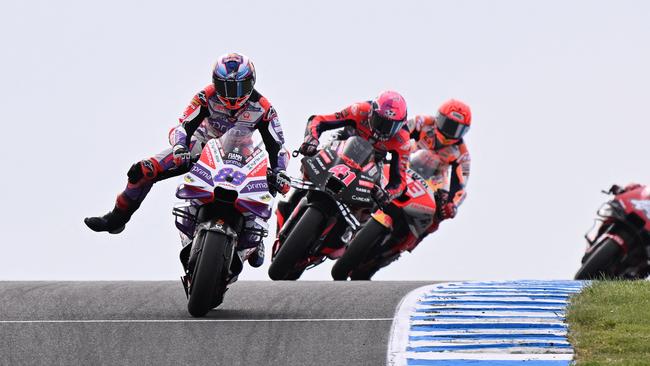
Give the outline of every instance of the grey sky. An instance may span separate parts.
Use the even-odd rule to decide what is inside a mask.
[[[0,106],[4,117],[2,154],[6,165],[2,181],[2,254],[0,258],[0,279],[175,279],[182,273],[177,257],[180,246],[171,215],[176,179],[157,184],[123,234],[110,236],[90,232],[82,223],[83,217],[107,212],[125,183],[125,173],[131,163],[154,154],[167,146],[167,133],[195,92],[209,83],[212,63],[218,55],[235,49],[253,58],[258,72],[258,90],[269,98],[279,112],[289,149],[298,147],[308,115],[333,112],[352,102],[369,99],[385,88],[396,89],[406,97],[410,114],[433,113],[442,100],[452,97],[466,101],[473,108],[474,122],[466,140],[473,160],[467,199],[455,220],[443,223],[438,232],[375,278],[380,279],[471,279],[566,278],[574,274],[584,247],[583,233],[589,228],[595,211],[605,197],[598,192],[613,182],[650,181],[645,162],[650,125],[647,113],[650,55],[650,3],[643,1],[352,1],[302,2],[238,1],[234,2],[122,1],[106,2],[78,1],[1,2],[0,7]],[[330,262],[306,273],[304,279],[329,279]],[[268,262],[260,269],[246,268],[241,279],[266,279]],[[290,172],[297,172],[298,160],[292,160]]]

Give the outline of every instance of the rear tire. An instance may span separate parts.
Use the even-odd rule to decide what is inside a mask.
[[[209,311],[221,303],[225,289],[225,282],[228,269],[225,265],[229,265],[232,254],[231,244],[225,235],[218,233],[208,231],[202,236],[203,243],[201,251],[198,256],[193,273],[188,303],[188,312],[194,317],[202,317]]]
[[[308,207],[302,216],[292,229],[273,260],[269,268],[268,275],[273,280],[297,280],[303,272],[295,267],[299,260],[303,259],[307,251],[315,240],[321,233],[322,224],[326,217],[317,209],[312,207]]]
[[[601,245],[592,252],[585,260],[582,266],[575,275],[576,280],[601,279],[608,277],[606,272],[609,266],[617,260],[622,252],[620,245],[611,238],[608,238],[603,241]]]
[[[338,259],[332,268],[331,273],[334,280],[339,281],[343,281],[347,279],[351,272],[355,271],[359,265],[363,262],[370,251],[383,237],[387,231],[385,227],[373,219],[370,219],[357,234],[349,245],[342,257]],[[370,273],[368,279],[373,275]]]

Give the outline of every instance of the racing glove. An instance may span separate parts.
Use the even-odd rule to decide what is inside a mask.
[[[381,186],[377,185],[376,185],[371,189],[371,193],[373,198],[379,206],[379,207],[383,208],[389,204],[391,200],[389,195]]]
[[[187,147],[183,144],[177,144],[173,146],[172,151],[174,163],[177,166],[182,166],[188,164],[191,160],[191,156],[190,152]]]
[[[299,153],[305,156],[313,156],[317,153],[318,149],[319,142],[316,138],[311,137],[307,139],[306,139],[300,147],[298,151],[299,151]]]
[[[444,220],[454,218],[457,212],[457,206],[452,202],[448,202],[442,206],[440,210],[440,216],[441,220]]]
[[[284,195],[288,193],[290,189],[291,185],[291,179],[284,170],[278,170],[275,171],[268,170],[267,180],[269,181],[269,185],[276,191]]]

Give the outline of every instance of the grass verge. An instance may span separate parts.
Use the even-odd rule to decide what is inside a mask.
[[[633,366],[650,365],[650,281],[599,281],[586,288],[579,294],[573,297],[567,311],[567,320],[569,324],[569,339],[575,350],[577,365],[582,366],[611,365],[628,365]]]

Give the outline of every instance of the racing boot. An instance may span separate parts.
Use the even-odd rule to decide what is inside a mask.
[[[94,217],[88,217],[84,219],[84,223],[92,230],[96,232],[101,232],[105,231],[113,234],[117,234],[123,231],[127,222],[129,221],[132,214],[117,207],[114,207],[113,210],[102,216]]]
[[[257,268],[261,266],[263,264],[264,260],[264,252],[265,250],[263,241],[264,240],[260,241],[255,252],[248,258],[248,262],[251,267]]]

